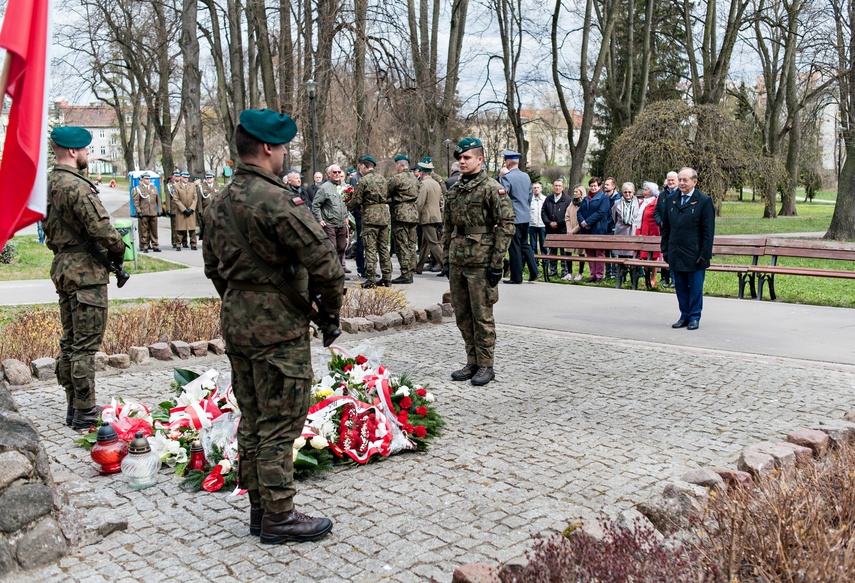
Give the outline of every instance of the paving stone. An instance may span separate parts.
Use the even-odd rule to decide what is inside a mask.
[[[169,345],[164,342],[159,342],[147,346],[151,357],[157,360],[166,361],[173,360],[173,353]]]
[[[225,344],[223,339],[217,338],[218,339],[209,340],[208,345],[209,352],[211,352],[217,355],[223,355],[225,352]]]
[[[813,429],[802,428],[793,431],[787,434],[787,441],[794,444],[810,448],[814,457],[818,458],[824,456],[828,448],[830,440],[828,433]]]
[[[426,307],[425,310],[428,322],[437,323],[441,323],[443,318],[443,314],[442,307],[438,304],[433,304],[433,305]]]
[[[191,348],[189,344],[183,341],[179,340],[174,340],[170,342],[170,347],[172,352],[181,359],[186,359],[190,357],[191,352]]]
[[[0,492],[4,491],[11,483],[18,479],[23,478],[25,479],[31,476],[33,471],[33,466],[29,459],[18,451],[10,451],[0,454]]]
[[[94,354],[94,367],[96,371],[104,371],[107,369],[109,356],[104,352],[99,351]]]
[[[42,380],[56,378],[56,374],[55,370],[56,364],[56,360],[52,358],[46,357],[33,360],[31,363],[31,368],[33,376],[37,379]]]
[[[130,359],[133,364],[144,365],[149,363],[151,357],[150,356],[149,349],[145,347],[134,346],[129,348],[129,355]]]
[[[108,365],[114,368],[125,369],[130,368],[131,362],[130,356],[127,354],[123,354],[113,354],[108,357]]]
[[[5,379],[10,385],[16,386],[28,384],[32,380],[32,376],[28,367],[22,362],[16,359],[5,359],[1,363]]]
[[[388,329],[388,324],[386,320],[383,316],[372,315],[368,315],[365,319],[371,322],[373,326],[374,330],[382,332]]]
[[[191,352],[193,356],[198,357],[203,357],[208,355],[208,341],[202,340],[190,343]]]

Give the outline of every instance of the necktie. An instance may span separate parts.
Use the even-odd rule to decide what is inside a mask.
[[[688,200],[690,197],[687,195],[683,194],[681,200],[681,206],[685,206],[687,204]]]

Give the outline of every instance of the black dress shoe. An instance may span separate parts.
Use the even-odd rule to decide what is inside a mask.
[[[690,330],[697,330],[699,327],[699,320],[697,319],[693,319],[688,322],[687,329]]]
[[[445,273],[441,271],[435,275],[438,277],[445,277]]]
[[[533,273],[535,274],[530,274],[528,280],[530,282],[535,281],[538,279],[539,275],[539,273]]]
[[[676,328],[675,329],[679,328],[686,327],[689,325],[689,321],[686,319],[682,318],[673,324],[672,323],[672,328]]]
[[[458,370],[451,373],[452,380],[458,381],[462,381],[471,379],[477,373],[479,369],[477,365],[473,364],[467,364],[462,368]]]
[[[186,249],[187,247],[188,249],[188,244],[184,243],[183,242],[182,247]]]
[[[157,253],[161,252],[160,248],[153,248],[152,251],[156,253]]]
[[[519,281],[507,280],[503,280],[503,283],[508,284],[520,284],[523,282]]]
[[[495,378],[493,367],[481,367],[473,377],[470,381],[472,385],[477,386],[483,386],[487,384]]]
[[[197,246],[191,246],[191,250],[197,250]]]
[[[305,515],[293,509],[291,511],[275,513],[265,512],[261,521],[260,534],[261,542],[267,544],[279,544],[285,542],[304,542],[318,539],[329,533],[333,527],[332,521],[327,518],[316,518]]]
[[[262,520],[265,513],[264,508],[260,506],[256,507],[252,506],[250,508],[250,534],[254,536],[259,536],[261,533]]]

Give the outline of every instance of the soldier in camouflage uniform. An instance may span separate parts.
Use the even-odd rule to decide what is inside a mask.
[[[88,165],[88,147],[92,135],[82,127],[56,127],[51,133],[51,144],[58,162],[49,176],[47,216],[43,222],[47,245],[54,254],[50,274],[58,295],[63,334],[60,340],[60,354],[56,364],[57,379],[66,391],[67,405],[66,423],[76,429],[86,429],[96,423],[101,409],[96,405],[94,353],[100,348],[106,325],[108,304],[108,270],[85,249],[69,228],[73,229],[77,235],[102,247],[113,262],[121,265],[126,247],[118,231],[110,224],[109,215],[101,203],[95,185],[80,174]]]
[[[515,231],[513,206],[504,188],[483,170],[483,149],[481,141],[476,138],[465,138],[458,143],[453,154],[460,164],[462,177],[449,191],[444,210],[443,261],[450,284],[451,297],[457,324],[464,339],[468,363],[461,369],[452,373],[452,379],[458,381],[471,379],[473,385],[482,386],[494,379],[493,359],[496,336],[492,305],[499,299],[497,285],[502,276],[503,260]]]
[[[138,219],[140,238],[139,244],[141,252],[148,253],[150,248],[155,252],[160,252],[158,241],[157,218],[160,213],[160,202],[157,187],[151,184],[149,173],[145,173],[141,176],[140,183],[132,190],[132,197],[135,213]]]
[[[415,267],[416,259],[418,216],[417,202],[419,190],[418,180],[409,169],[409,159],[403,155],[399,155],[395,157],[397,172],[388,182],[387,188],[388,200],[391,210],[392,226],[392,234],[401,272],[400,276],[390,282],[396,284],[413,284],[413,274]]]
[[[205,231],[204,216],[204,212],[211,203],[213,197],[219,193],[219,188],[215,182],[213,173],[208,172],[205,176],[205,181],[197,187],[198,196],[196,210],[197,223],[199,227],[199,239],[203,239]]]
[[[319,308],[337,321],[342,301],[344,271],[327,237],[301,197],[279,178],[284,163],[285,145],[296,135],[296,125],[289,116],[267,110],[244,110],[234,134],[240,160],[231,183],[212,202],[204,215],[208,231],[203,241],[204,270],[222,298],[221,327],[232,369],[232,384],[242,415],[238,430],[240,486],[247,489],[250,501],[250,534],[260,534],[263,544],[313,540],[331,532],[332,522],[326,518],[311,518],[294,509],[293,442],[301,435],[310,402],[312,374],[309,322],[305,313],[274,285],[249,253],[245,252],[228,210],[231,203],[236,223],[249,245],[266,264],[284,276],[296,293],[307,299],[310,279],[320,297]]]
[[[385,178],[374,170],[376,162],[372,156],[363,156],[358,162],[358,170],[361,176],[356,186],[354,194],[347,204],[348,210],[352,211],[361,206],[363,227],[362,234],[364,244],[366,281],[362,283],[362,288],[372,288],[378,285],[388,287],[390,284],[392,267],[389,252],[390,211],[387,202],[387,186]],[[375,268],[379,259],[382,280],[378,283],[374,281]]]

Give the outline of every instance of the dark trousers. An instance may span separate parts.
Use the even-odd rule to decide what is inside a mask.
[[[362,235],[362,212],[356,209],[352,214],[353,214],[356,226],[356,242],[354,252],[354,257],[356,264],[358,274],[365,274],[365,266],[364,245]]]
[[[516,282],[522,282],[523,260],[528,267],[530,276],[536,278],[539,274],[536,262],[534,258],[534,254],[528,240],[528,223],[517,223],[515,226],[515,232],[510,244],[509,252],[510,268],[510,280]]]
[[[345,259],[344,257],[347,246],[347,227],[332,227],[326,224],[323,228],[334,248],[343,267],[345,266]]]
[[[529,244],[535,254],[542,254],[546,253],[544,246],[545,236],[545,227],[539,227],[529,226],[528,229]]]
[[[688,272],[676,271],[671,272],[675,287],[675,290],[682,319],[693,320],[700,320],[703,304],[703,289],[705,277],[705,270],[697,270]]]

